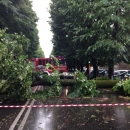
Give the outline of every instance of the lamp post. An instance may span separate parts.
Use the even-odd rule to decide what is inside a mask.
[[[68,38],[68,35],[66,35],[66,38]]]
[[[88,61],[88,75],[87,73],[88,77],[88,81],[90,78],[90,61]]]

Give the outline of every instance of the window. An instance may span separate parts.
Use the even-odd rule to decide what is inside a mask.
[[[128,74],[130,74],[130,71],[128,71]]]

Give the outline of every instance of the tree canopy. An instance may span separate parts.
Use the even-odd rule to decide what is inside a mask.
[[[54,47],[54,54],[61,54],[65,56],[69,61],[78,60],[79,64],[80,63],[86,64],[88,60],[97,59],[99,65],[108,65],[109,67],[113,67],[115,63],[122,61],[129,62],[130,64],[129,58],[130,38],[129,34],[130,30],[130,21],[129,17],[130,5],[130,0],[119,0],[121,1],[113,0],[56,0],[52,0],[50,13],[51,15],[51,26],[54,33],[53,41]]]
[[[39,42],[38,31],[36,27],[37,26],[36,23],[38,20],[38,19],[35,12],[32,9],[32,5],[30,0],[1,0],[0,3],[0,29],[8,28],[7,32],[10,33],[14,33],[23,34],[30,40],[30,44],[29,48],[26,52],[29,57],[33,57],[37,55],[37,52],[39,48]]]

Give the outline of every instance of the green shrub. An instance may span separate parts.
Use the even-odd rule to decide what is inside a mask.
[[[5,30],[0,30],[0,64],[1,62],[0,69],[0,92],[6,94],[6,98],[10,100],[23,100],[27,99],[30,95],[30,88],[32,80],[32,68],[30,64],[29,63],[28,64],[26,59],[28,58],[25,52],[28,47],[29,43],[29,41],[24,35],[12,34],[7,34]]]
[[[94,80],[87,80],[86,75],[85,77],[84,73],[80,72],[81,71],[76,70],[75,75],[76,78],[74,79],[76,80],[74,86],[72,87],[71,88],[70,92],[68,96],[69,97],[80,97],[89,96],[93,96],[91,97],[98,95],[99,93],[98,89],[97,91],[96,89],[96,85]]]
[[[121,81],[120,81],[111,89],[115,92],[120,93],[126,95],[130,95],[130,80],[123,80]]]
[[[118,81],[120,82],[116,83],[115,87],[114,85],[112,89],[113,92],[124,93],[123,91],[124,81]]]
[[[96,80],[109,80],[111,79],[107,77],[109,76],[99,76],[101,77],[96,77]]]
[[[124,81],[123,89],[125,94],[126,95],[130,95],[130,80],[125,80],[127,81]]]
[[[34,72],[33,76],[34,75],[33,81],[35,81],[35,79],[42,81],[49,82],[53,85],[51,86],[50,86],[42,92],[40,93],[38,93],[33,94],[33,97],[36,98],[44,97],[44,99],[51,97],[59,96],[61,93],[62,86],[61,85],[59,71],[55,69],[52,65],[48,63],[47,65],[46,63],[47,68],[52,68],[54,70],[53,75],[47,76],[49,75],[44,74],[41,72]],[[52,56],[55,61],[57,66],[59,67],[58,59],[52,55],[51,58]],[[41,96],[40,94],[41,94],[43,95]]]
[[[120,77],[118,76],[116,77],[114,77],[113,80],[120,80]]]
[[[95,80],[95,81],[97,88],[111,88],[116,85],[117,82],[119,82],[119,80]]]

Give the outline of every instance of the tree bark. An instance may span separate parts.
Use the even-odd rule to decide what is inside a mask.
[[[94,77],[92,78],[95,78],[95,80],[98,75],[98,63],[96,58],[93,58],[92,61],[94,73]]]
[[[108,71],[108,75],[110,79],[114,79],[113,78],[114,67],[109,67]]]
[[[107,62],[109,63],[108,76],[110,79],[113,79],[114,66],[114,61],[115,60],[111,59]]]
[[[60,81],[62,86],[73,86],[75,84],[75,80],[73,79],[62,79],[64,80],[61,79]],[[56,82],[50,83],[52,82],[43,81],[39,80],[41,81],[36,81],[32,82],[31,87],[35,86],[40,85],[50,86],[54,84]]]

